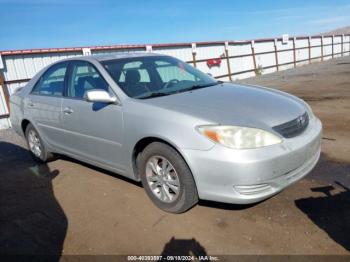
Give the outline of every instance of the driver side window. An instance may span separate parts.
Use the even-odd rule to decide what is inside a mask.
[[[68,85],[67,95],[68,97],[84,99],[85,98],[86,92],[93,89],[101,89],[111,93],[110,88],[108,84],[101,75],[95,68],[93,65],[88,62],[82,61],[74,62],[72,68],[71,72],[71,76]]]

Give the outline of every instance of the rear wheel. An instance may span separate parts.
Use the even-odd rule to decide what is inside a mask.
[[[158,142],[154,142],[147,146],[142,153],[139,163],[142,183],[147,194],[156,206],[165,211],[173,213],[180,213],[184,212],[193,206],[198,202],[198,196],[195,183],[191,172],[186,163],[176,150],[166,144]]]
[[[43,142],[39,134],[32,124],[28,124],[28,125],[25,131],[25,134],[29,150],[30,150],[31,154],[34,159],[35,160],[39,162],[46,162],[52,157],[51,153],[47,151],[46,147]]]

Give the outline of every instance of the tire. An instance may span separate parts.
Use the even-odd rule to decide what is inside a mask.
[[[51,153],[47,151],[46,147],[38,132],[31,123],[29,123],[25,131],[25,135],[28,147],[29,150],[34,160],[40,163],[44,163],[48,161],[52,158],[52,154]]]
[[[167,212],[174,213],[183,213],[195,205],[198,201],[198,195],[194,179],[188,165],[177,151],[171,147],[163,143],[157,142],[153,142],[145,148],[141,154],[139,162],[139,169],[140,171],[142,184],[148,196],[157,207]]]

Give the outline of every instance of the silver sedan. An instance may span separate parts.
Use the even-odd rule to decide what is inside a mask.
[[[289,185],[307,175],[319,160],[322,124],[314,115],[309,106],[301,99],[285,93],[263,87],[221,82],[183,62],[173,57],[154,54],[120,54],[114,56],[73,58],[57,62],[42,70],[24,87],[11,97],[11,121],[14,129],[26,138],[32,155],[39,161],[47,161],[54,153],[63,154],[117,173],[137,181],[141,181],[146,192],[155,205],[166,211],[176,213],[184,212],[193,206],[201,199],[230,203],[243,204],[258,202],[274,195]]]

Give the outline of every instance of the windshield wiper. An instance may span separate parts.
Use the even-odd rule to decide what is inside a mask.
[[[221,81],[217,81],[217,82],[206,84],[202,84],[194,85],[188,88],[183,90],[184,91],[192,91],[192,90],[204,88],[217,85],[220,84],[224,83]]]
[[[140,97],[134,97],[140,99],[145,99],[158,97],[165,96],[173,94],[182,93],[182,92],[191,91],[197,89],[203,88],[211,86],[215,86],[216,85],[224,83],[221,81],[216,81],[218,82],[210,83],[211,84],[194,85],[188,88],[184,89],[182,89],[170,92],[157,92],[151,93],[147,95]]]
[[[159,92],[155,92],[153,93],[152,93],[148,95],[140,97],[137,98],[142,99],[154,98],[157,97],[166,96],[172,93]]]

